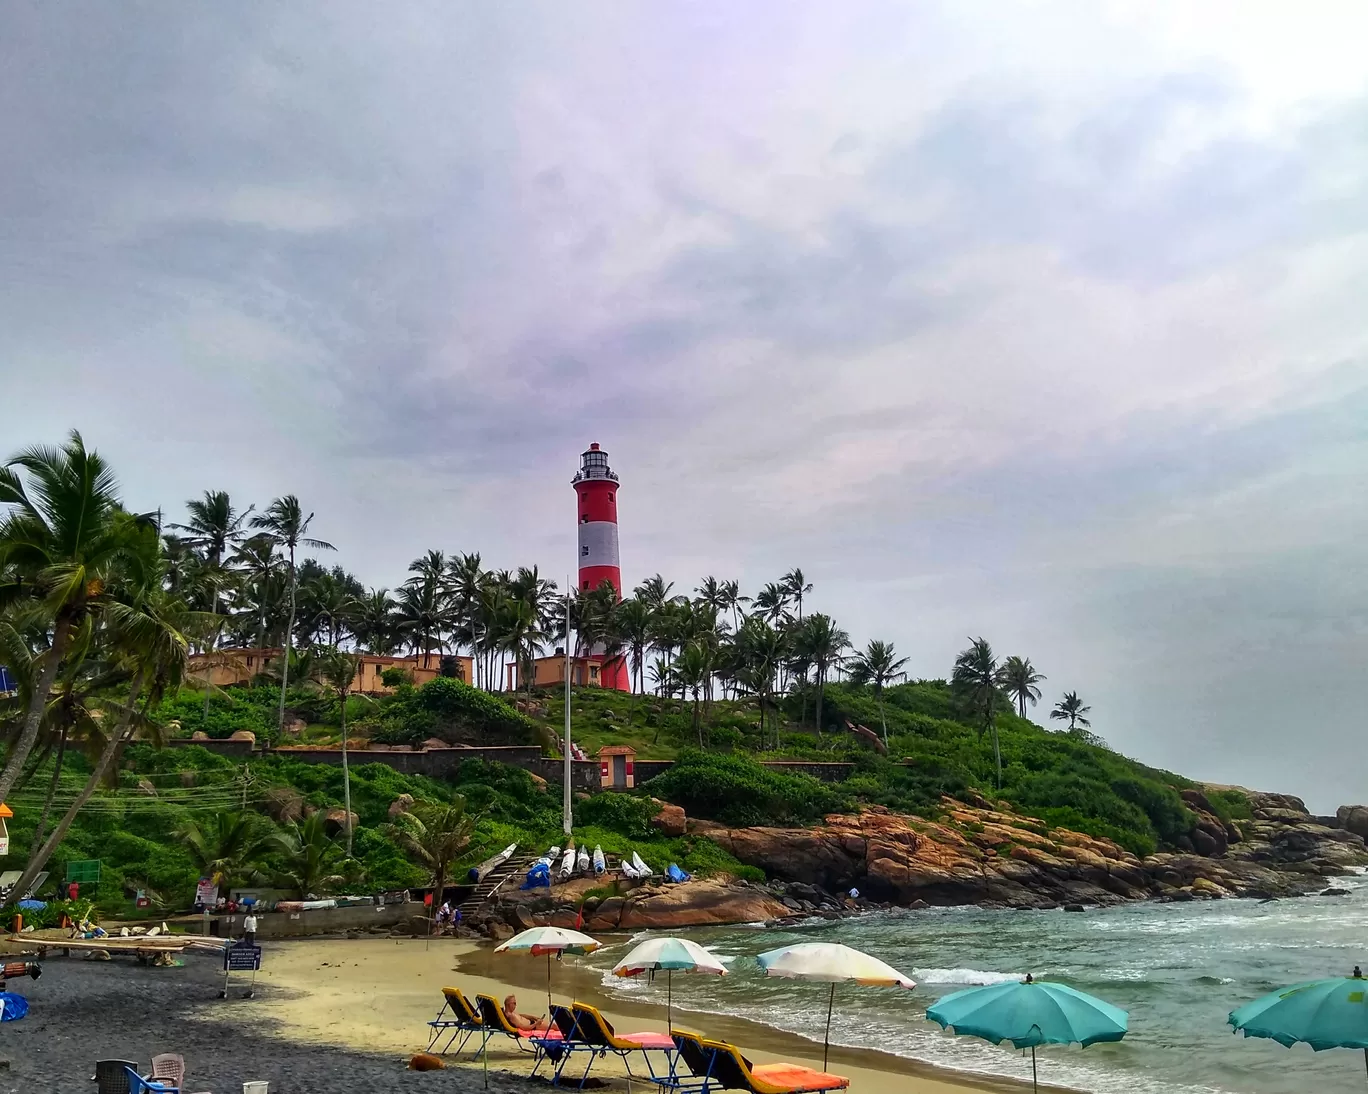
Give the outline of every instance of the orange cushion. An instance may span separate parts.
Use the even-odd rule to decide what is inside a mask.
[[[816,1091],[848,1087],[850,1079],[817,1071],[801,1065],[781,1062],[753,1066],[751,1070],[756,1079],[794,1094],[801,1092]]]
[[[552,1040],[561,1039],[563,1034],[557,1029],[549,1030],[519,1030],[518,1035],[524,1038],[531,1039]]]

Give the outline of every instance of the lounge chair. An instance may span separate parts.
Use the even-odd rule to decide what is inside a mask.
[[[431,1052],[444,1032],[451,1031],[446,1045],[439,1051],[438,1055],[446,1055],[457,1038],[461,1039],[453,1054],[459,1054],[471,1036],[482,1029],[482,1021],[460,989],[446,986],[442,989],[444,1003],[436,1018],[428,1022],[432,1032],[426,1051]],[[450,1016],[444,1017],[449,1010]]]
[[[125,1074],[127,1078],[129,1094],[180,1094],[179,1087],[145,1078],[139,1075],[133,1067],[125,1067]]]
[[[816,1094],[820,1092],[847,1088],[850,1082],[848,1078],[817,1071],[802,1065],[784,1062],[758,1065],[752,1065],[735,1046],[725,1042],[704,1039],[701,1043],[702,1047],[713,1052],[710,1074],[710,1079],[717,1088],[748,1091],[752,1094]]]
[[[97,1085],[97,1094],[129,1094],[130,1086],[125,1069],[138,1070],[138,1064],[132,1061],[122,1060],[102,1060],[97,1061],[92,1079]]]
[[[646,1078],[634,1074],[630,1066],[630,1056],[639,1051],[645,1060],[650,1079],[658,1078],[649,1054],[653,1051],[664,1052],[672,1066],[675,1043],[669,1035],[647,1031],[619,1035],[597,1009],[591,1005],[575,1002],[572,1007],[577,1040],[596,1050],[591,1055],[589,1065],[580,1081],[582,1087],[595,1057],[613,1053],[622,1060],[630,1078]]]
[[[704,1046],[702,1036],[677,1030],[672,1030],[672,1038],[676,1051],[674,1064],[669,1075],[650,1080],[662,1087],[677,1091],[686,1091],[692,1094],[705,1094],[719,1085],[712,1075],[715,1050]]]
[[[490,1038],[499,1033],[514,1039],[521,1051],[534,1053],[539,1067],[541,1056],[546,1053],[548,1044],[561,1041],[562,1036],[559,1029],[541,1030],[521,1030],[510,1023],[498,1002],[491,996],[480,994],[477,998],[482,1038],[481,1053],[487,1052]]]

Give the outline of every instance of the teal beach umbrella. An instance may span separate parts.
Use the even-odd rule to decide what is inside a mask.
[[[1326,979],[1301,983],[1287,987],[1249,1003],[1230,1013],[1228,1021],[1235,1031],[1250,1036],[1268,1038],[1288,1047],[1304,1042],[1316,1051],[1333,1048],[1362,1048],[1365,1054],[1365,1067],[1368,1068],[1368,982],[1356,966],[1351,977]]]
[[[1017,1049],[1031,1048],[1033,1085],[1038,1090],[1035,1051],[1037,1045],[1077,1043],[1084,1047],[1095,1043],[1121,1041],[1128,1029],[1128,1013],[1103,1001],[1062,984],[1037,982],[1030,975],[1024,980],[967,989],[942,998],[927,1011],[927,1018],[960,1035],[973,1035],[997,1044],[1009,1039]]]

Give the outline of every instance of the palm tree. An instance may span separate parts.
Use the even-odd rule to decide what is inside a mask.
[[[741,623],[739,613],[740,605],[750,603],[750,598],[740,595],[738,582],[734,580],[728,580],[721,584],[722,607],[732,613],[733,633],[739,631]]]
[[[399,646],[397,603],[386,588],[371,590],[352,605],[351,628],[359,646],[372,653],[380,655],[391,655]]]
[[[1062,699],[1051,712],[1050,717],[1057,720],[1067,720],[1069,724],[1066,731],[1075,736],[1077,727],[1090,727],[1091,723],[1085,716],[1092,708],[1088,705],[1084,705],[1076,691],[1065,693]]]
[[[752,601],[756,614],[772,625],[776,626],[784,622],[788,614],[789,595],[785,587],[777,583],[767,583]]]
[[[181,847],[187,851],[202,877],[208,877],[215,886],[228,887],[237,879],[250,880],[259,875],[259,864],[272,839],[264,832],[260,816],[252,813],[218,812],[203,820],[188,818],[177,830],[175,835]]]
[[[295,557],[297,548],[301,546],[319,550],[336,550],[330,543],[305,536],[315,514],[304,515],[296,495],[289,495],[273,500],[265,512],[251,519],[252,527],[260,529],[277,545],[286,549],[288,556],[289,602],[288,621],[285,633],[285,644],[278,715],[278,732],[283,734],[289,659],[295,623],[297,586]]]
[[[477,552],[459,556],[448,561],[446,574],[443,579],[443,592],[450,598],[453,622],[464,633],[463,640],[469,645],[476,670],[474,685],[481,686],[479,674],[478,650],[480,638],[480,611],[482,600],[481,593],[486,583],[486,574],[481,567],[481,557]]]
[[[785,634],[757,617],[750,617],[743,623],[734,640],[735,674],[738,682],[756,696],[759,707],[761,742],[765,743],[765,720],[766,708],[773,693],[777,674],[787,654],[787,640]],[[779,726],[775,724],[776,748],[779,744]]]
[[[979,738],[991,729],[997,775],[997,786],[1001,786],[1001,758],[995,715],[999,695],[1000,669],[990,644],[982,637],[971,640],[970,647],[961,652],[956,659],[952,676],[952,687],[960,696],[970,713],[979,723]]]
[[[19,580],[6,583],[7,596],[40,603],[52,625],[48,648],[40,655],[22,727],[0,775],[0,802],[6,797],[21,772],[39,734],[43,713],[62,662],[71,649],[73,638],[100,605],[104,587],[114,568],[131,556],[137,523],[121,517],[114,474],[97,452],[87,450],[79,433],[73,431],[63,449],[34,446],[11,458],[0,470],[0,505],[9,508],[0,524],[0,573],[11,572]]]
[[[806,619],[797,632],[795,646],[811,663],[816,671],[816,727],[820,737],[822,730],[822,715],[825,684],[828,672],[832,666],[840,662],[843,652],[850,644],[849,635],[837,626],[830,617],[822,613],[816,613]]]
[[[231,564],[241,576],[241,588],[246,600],[247,613],[255,624],[255,638],[252,644],[258,649],[266,648],[268,630],[279,615],[279,610],[286,598],[287,580],[281,571],[282,558],[276,553],[276,540],[269,535],[259,534],[239,544],[230,560]]]
[[[666,582],[659,573],[643,581],[634,591],[634,595],[648,603],[654,609],[658,609],[670,601],[670,592],[673,587],[673,582]]]
[[[1008,656],[1000,669],[1001,682],[1003,689],[1007,695],[1015,700],[1020,718],[1025,718],[1026,704],[1035,705],[1041,696],[1041,691],[1036,685],[1046,679],[1044,675],[1036,672],[1029,659],[1016,656]]]
[[[255,507],[251,506],[239,513],[231,503],[229,495],[226,491],[206,491],[202,499],[186,501],[186,507],[190,515],[186,524],[171,524],[172,528],[190,533],[189,542],[204,553],[205,557],[214,564],[222,562],[226,551],[242,540],[244,523]]]
[[[798,620],[801,624],[803,618],[803,599],[805,595],[812,592],[814,586],[805,580],[805,576],[800,568],[795,568],[781,578],[781,586],[789,597],[796,600],[798,612]]]
[[[650,606],[639,597],[634,596],[619,605],[616,616],[618,634],[630,657],[630,665],[634,680],[633,695],[637,690],[644,691],[643,671],[647,649],[651,641],[653,621]]]
[[[293,822],[270,839],[271,846],[283,856],[286,865],[277,878],[277,883],[298,893],[302,900],[322,894],[346,881],[344,874],[333,872],[338,866],[338,849],[326,830],[326,814],[321,809],[300,822]],[[351,858],[349,846],[346,857]],[[350,840],[350,822],[347,832]]]
[[[525,599],[509,599],[505,604],[499,623],[500,645],[512,656],[520,680],[524,682],[526,692],[530,700],[535,672],[535,661],[545,644],[545,636],[534,605]]]
[[[697,642],[690,642],[684,649],[674,664],[673,671],[681,688],[692,693],[692,708],[693,722],[698,738],[699,748],[706,748],[700,713],[700,698],[712,673],[712,660],[708,651]]]
[[[384,832],[406,852],[412,860],[429,871],[433,880],[433,907],[440,903],[452,865],[466,849],[478,818],[467,813],[464,799],[458,796],[449,804],[433,802],[421,802],[410,812],[397,814],[394,824],[385,825]]]
[[[347,701],[360,664],[360,657],[333,646],[320,654],[318,661],[318,672],[324,683],[337,695],[340,707],[342,764],[344,780],[344,799],[347,858],[352,856],[353,830],[348,756]]]
[[[888,682],[906,676],[903,670],[908,658],[897,658],[894,644],[875,639],[870,641],[865,650],[854,655],[848,663],[852,681],[859,684],[872,684],[878,704],[884,745],[888,746],[888,735],[885,717],[882,691]]]

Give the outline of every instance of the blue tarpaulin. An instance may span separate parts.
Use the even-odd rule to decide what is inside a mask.
[[[25,997],[14,993],[2,992],[0,996],[0,1021],[11,1021],[23,1018],[28,1013],[28,1003]]]
[[[550,866],[543,862],[538,862],[529,870],[525,881],[520,888],[524,890],[540,887],[550,887],[551,883],[550,876]]]
[[[675,882],[683,882],[691,879],[691,874],[684,871],[675,863],[671,863],[667,871],[667,875],[670,881]]]

